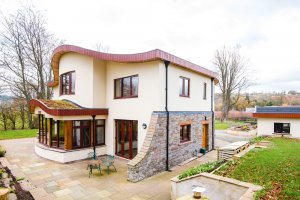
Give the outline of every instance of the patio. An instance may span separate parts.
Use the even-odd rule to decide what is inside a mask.
[[[215,151],[210,152],[200,159],[195,160],[184,166],[177,166],[172,168],[172,172],[164,172],[144,180],[137,183],[132,183],[127,181],[127,161],[118,157],[115,161],[115,165],[118,171],[116,173],[112,167],[110,175],[107,175],[104,169],[101,176],[97,170],[93,170],[93,174],[88,179],[88,172],[86,169],[88,161],[80,161],[67,164],[62,164],[47,160],[38,156],[34,153],[34,144],[35,138],[26,138],[28,139],[6,140],[1,140],[0,144],[6,148],[7,152],[6,157],[0,161],[3,162],[8,161],[9,167],[17,177],[26,177],[30,182],[32,187],[31,192],[35,199],[65,199],[109,199],[113,200],[124,199],[140,200],[145,199],[170,199],[170,194],[171,188],[170,183],[170,179],[189,167],[210,161],[216,160],[217,156]]]

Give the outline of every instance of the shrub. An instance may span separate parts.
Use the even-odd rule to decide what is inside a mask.
[[[181,173],[178,177],[179,180],[183,179],[187,177],[193,176],[204,172],[210,172],[217,168],[226,161],[222,160],[218,160],[220,161],[210,162],[206,163],[189,169]]]
[[[0,147],[0,157],[4,157],[6,152],[6,150],[2,147]]]

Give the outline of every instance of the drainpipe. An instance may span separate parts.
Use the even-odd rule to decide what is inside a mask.
[[[94,154],[94,158],[95,160],[97,156],[96,153],[96,143],[95,139],[96,141],[95,132],[95,117],[97,116],[93,115],[92,114],[93,122],[92,120],[93,130],[93,148]]]
[[[165,108],[167,121],[165,122],[167,123],[166,126],[166,171],[170,171],[169,166],[169,118],[168,101],[168,66],[170,62],[165,60],[164,62],[165,66],[165,77],[166,75],[165,81],[166,79],[165,88]]]
[[[211,78],[211,105],[212,121],[212,150],[214,149],[215,137],[215,128],[214,124],[215,126],[214,110],[214,93],[213,95],[214,89],[214,78]]]

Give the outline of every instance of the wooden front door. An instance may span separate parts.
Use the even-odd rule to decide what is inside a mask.
[[[203,123],[202,126],[202,148],[205,148],[207,151],[208,147],[208,123]]]
[[[116,120],[116,155],[126,158],[131,159],[136,156],[137,152],[137,121],[129,120]]]

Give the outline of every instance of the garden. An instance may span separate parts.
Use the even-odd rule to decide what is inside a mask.
[[[270,142],[268,148],[254,148],[240,158],[231,160],[223,164],[224,161],[217,161],[212,163],[208,163],[189,169],[178,176],[178,180],[191,176],[205,172],[211,172],[216,175],[222,176],[239,180],[240,181],[246,182],[262,186],[263,189],[255,193],[255,199],[269,200],[270,199],[300,199],[300,139],[280,138],[275,138],[274,137],[263,139]],[[253,141],[253,143],[259,142],[263,138],[258,138]]]

